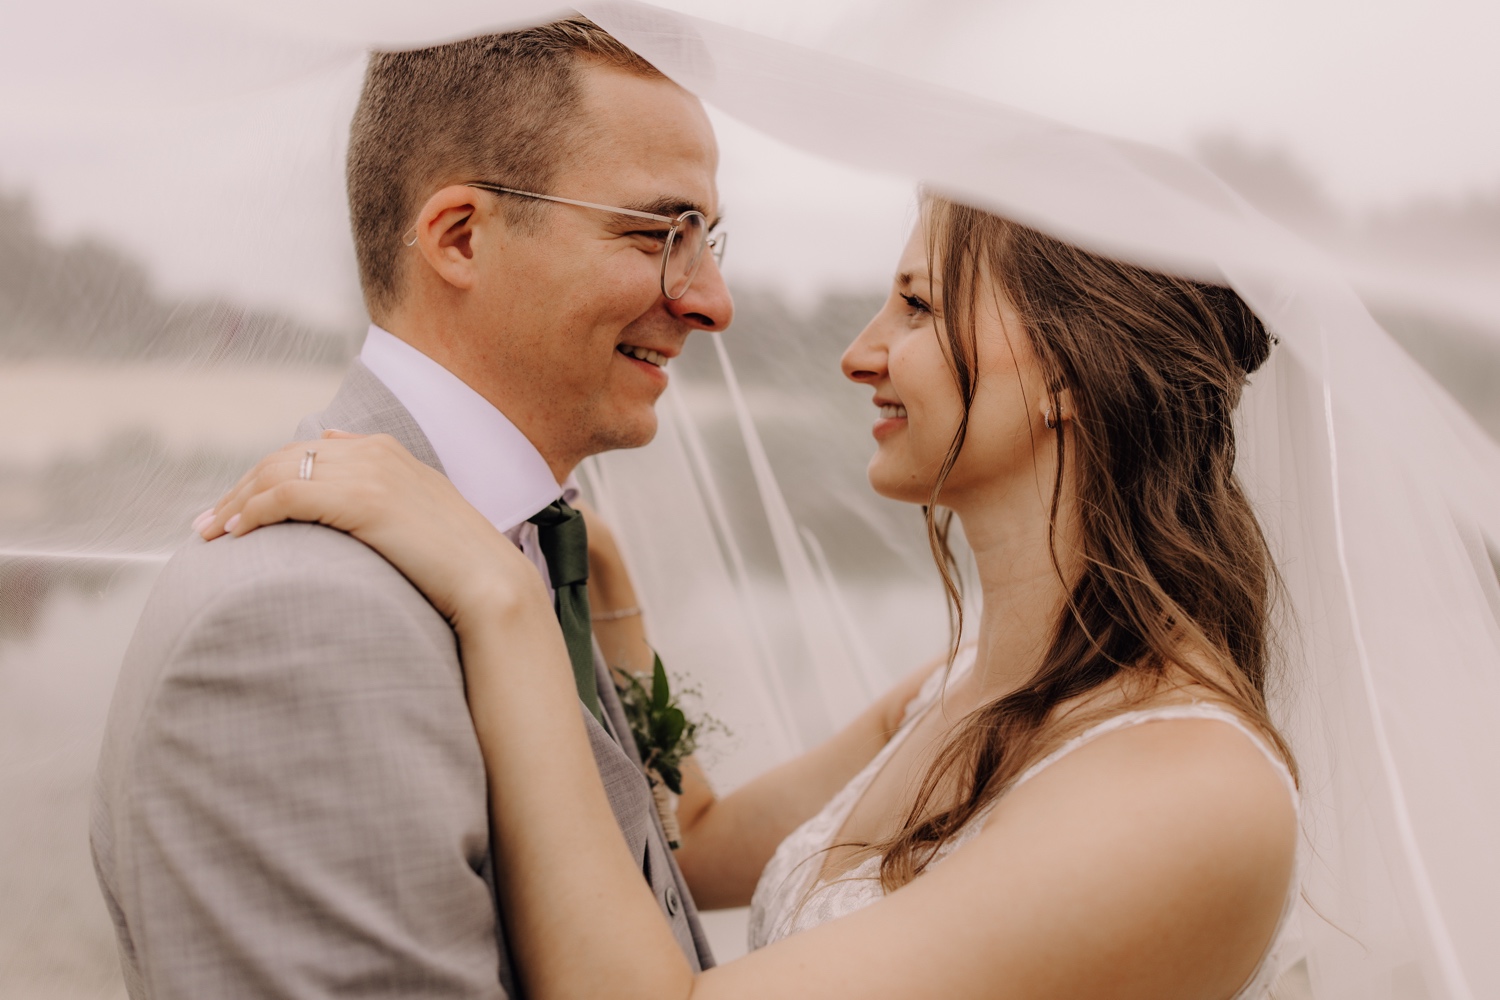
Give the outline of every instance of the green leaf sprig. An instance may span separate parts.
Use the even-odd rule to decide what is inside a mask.
[[[724,729],[723,725],[708,715],[700,721],[690,720],[670,687],[667,675],[659,655],[654,655],[648,689],[645,674],[631,674],[616,670],[616,686],[633,736],[642,755],[643,765],[648,773],[654,773],[676,795],[682,794],[682,761],[697,750],[700,732]]]

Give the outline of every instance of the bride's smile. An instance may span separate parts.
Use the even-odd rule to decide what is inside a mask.
[[[873,427],[872,432],[877,441],[882,440],[889,435],[895,433],[906,426],[907,412],[904,406],[897,402],[877,397],[873,402],[879,411],[879,415]]]

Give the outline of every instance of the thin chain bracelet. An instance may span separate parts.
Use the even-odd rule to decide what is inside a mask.
[[[591,621],[595,623],[610,622],[632,617],[640,616],[642,612],[638,605],[611,611],[591,614]]]

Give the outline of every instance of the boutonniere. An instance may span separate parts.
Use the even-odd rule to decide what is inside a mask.
[[[728,732],[721,722],[705,714],[698,720],[690,719],[677,696],[673,693],[659,655],[654,655],[650,675],[614,671],[616,685],[631,732],[636,742],[669,846],[674,850],[680,846],[680,830],[676,815],[676,797],[682,794],[682,762],[698,749],[700,735],[712,731]],[[687,690],[685,694],[694,695],[697,691]]]

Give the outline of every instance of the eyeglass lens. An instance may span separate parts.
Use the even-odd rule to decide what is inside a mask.
[[[663,262],[662,285],[665,297],[675,300],[685,294],[700,264],[707,240],[707,227],[705,218],[698,212],[688,212],[680,216],[673,233],[669,238]]]

